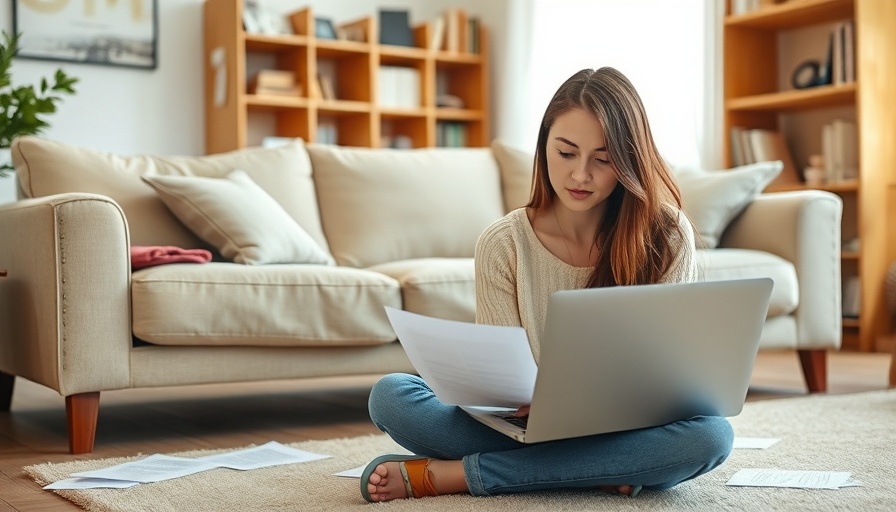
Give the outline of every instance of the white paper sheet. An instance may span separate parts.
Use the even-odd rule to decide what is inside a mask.
[[[297,449],[272,441],[263,445],[242,450],[203,457],[199,459],[214,463],[219,467],[224,467],[239,470],[249,470],[278,465],[306,462],[330,458],[330,455],[317,454]]]
[[[733,444],[733,449],[767,449],[780,441],[780,438],[764,438],[742,437],[735,437]]]
[[[42,487],[46,490],[66,490],[83,489],[106,488],[126,488],[139,485],[139,482],[119,480],[113,480],[98,478],[71,478],[58,481]]]
[[[443,403],[451,405],[517,407],[531,402],[537,369],[525,331],[522,327],[493,326],[437,319],[387,307],[387,315],[409,359],[417,371]]]
[[[102,469],[75,473],[71,476],[81,477],[111,479],[145,483],[155,482],[177,478],[216,468],[216,463],[206,463],[196,459],[176,457],[158,454],[154,454],[142,459]]]
[[[851,472],[829,471],[805,471],[756,468],[738,470],[725,485],[734,486],[780,487],[811,489],[838,489],[842,487],[860,485],[860,483],[850,479]]]
[[[366,464],[350,469],[339,472],[333,474],[334,476],[350,478],[360,478],[364,469],[368,465]]]
[[[328,455],[317,454],[295,449],[273,441],[257,447],[198,458],[186,458],[155,454],[139,460],[102,469],[75,473],[71,475],[76,477],[97,478],[144,483],[155,482],[177,478],[216,468],[227,468],[245,470],[285,464],[306,462],[332,457]]]

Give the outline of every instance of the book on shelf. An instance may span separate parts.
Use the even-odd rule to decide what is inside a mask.
[[[858,175],[858,143],[857,128],[854,122],[840,119],[836,119],[830,123],[825,124],[822,129],[822,151],[826,181],[833,182],[855,179]]]
[[[379,12],[379,43],[386,45],[409,46],[414,47],[414,39],[410,24],[409,12],[406,10],[391,10],[381,9]]]
[[[334,81],[331,75],[323,73],[319,73],[317,76],[317,81],[319,85],[319,98],[327,100],[333,100],[337,99],[333,82]]]
[[[437,123],[436,138],[437,146],[442,147],[466,147],[468,142],[467,125],[461,122],[453,122],[443,121]]]
[[[316,129],[316,142],[322,144],[338,144],[338,129],[337,124],[334,119],[324,118],[320,120]]]
[[[295,73],[281,70],[259,70],[250,81],[248,89],[249,93],[259,95],[296,96],[300,96],[302,91],[300,86],[295,83]]]
[[[776,178],[775,183],[781,184],[786,183],[798,183],[802,181],[801,175],[794,162],[793,157],[786,139],[780,131],[766,129],[748,129],[737,126],[731,128],[731,145],[732,165],[737,166],[766,161],[781,161],[783,165],[782,173]]]
[[[844,280],[842,292],[842,314],[844,317],[857,318],[861,310],[861,283],[858,276],[849,276]]]
[[[428,44],[428,49],[436,51],[440,50],[444,47],[445,33],[445,19],[442,15],[432,21],[429,45]]]
[[[481,50],[480,47],[480,19],[476,16],[469,16],[467,20],[467,28],[466,32],[467,34],[466,51],[475,54],[479,54]]]
[[[389,108],[419,108],[421,104],[421,75],[419,69],[400,66],[380,66],[378,70],[378,106]]]
[[[446,10],[443,14],[446,28],[444,50],[450,52],[467,52],[467,36],[468,24],[466,11],[455,8]]]
[[[840,22],[835,24],[831,30],[830,44],[831,50],[829,54],[830,60],[830,70],[831,78],[827,83],[838,85],[854,82],[856,78],[854,24],[852,20]]]

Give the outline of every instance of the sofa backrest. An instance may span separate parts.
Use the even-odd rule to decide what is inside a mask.
[[[406,150],[351,148],[308,143],[307,149],[312,163],[323,227],[332,254],[339,265],[363,267],[399,260],[432,257],[472,257],[478,237],[485,228],[504,214],[501,179],[497,163],[490,148],[431,148]]]
[[[237,169],[245,171],[255,183],[276,200],[297,223],[326,251],[328,246],[321,225],[309,158],[303,142],[298,140],[277,148],[253,148],[201,157],[122,156],[31,136],[16,138],[12,145],[12,158],[23,194],[27,197],[38,197],[71,192],[88,192],[108,196],[122,207],[127,218],[132,245],[169,245],[186,248],[208,247],[180,222],[163,203],[154,189],[141,179],[143,175],[222,177]]]

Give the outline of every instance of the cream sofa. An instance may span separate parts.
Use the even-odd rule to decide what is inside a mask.
[[[532,156],[497,142],[490,148],[397,150],[340,148],[296,142],[275,148],[255,148],[204,157],[125,157],[34,137],[22,137],[13,143],[12,154],[24,200],[0,206],[0,267],[9,273],[0,283],[0,404],[9,410],[15,376],[43,384],[66,396],[71,453],[93,450],[100,392],[128,388],[413,371],[384,314],[385,305],[443,318],[473,321],[475,306],[472,257],[477,236],[489,223],[528,199]],[[681,174],[685,203],[708,247],[699,251],[706,279],[771,276],[775,284],[761,346],[798,350],[810,390],[819,391],[825,387],[824,350],[840,346],[839,281],[840,203],[835,195],[813,191],[758,195],[776,171],[768,166],[757,170]],[[162,265],[131,271],[129,246],[168,246],[210,249],[216,261]]]

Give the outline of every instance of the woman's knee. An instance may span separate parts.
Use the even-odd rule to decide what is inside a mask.
[[[418,377],[408,374],[396,373],[386,375],[379,379],[372,388],[368,400],[368,408],[371,419],[379,426],[390,423],[390,418],[397,414],[401,414],[406,404],[408,398],[416,388],[423,384]]]
[[[726,418],[718,416],[705,416],[695,419],[700,423],[699,434],[699,443],[697,443],[703,455],[702,460],[706,461],[710,469],[714,468],[727,459],[733,447],[734,433],[730,424]]]

